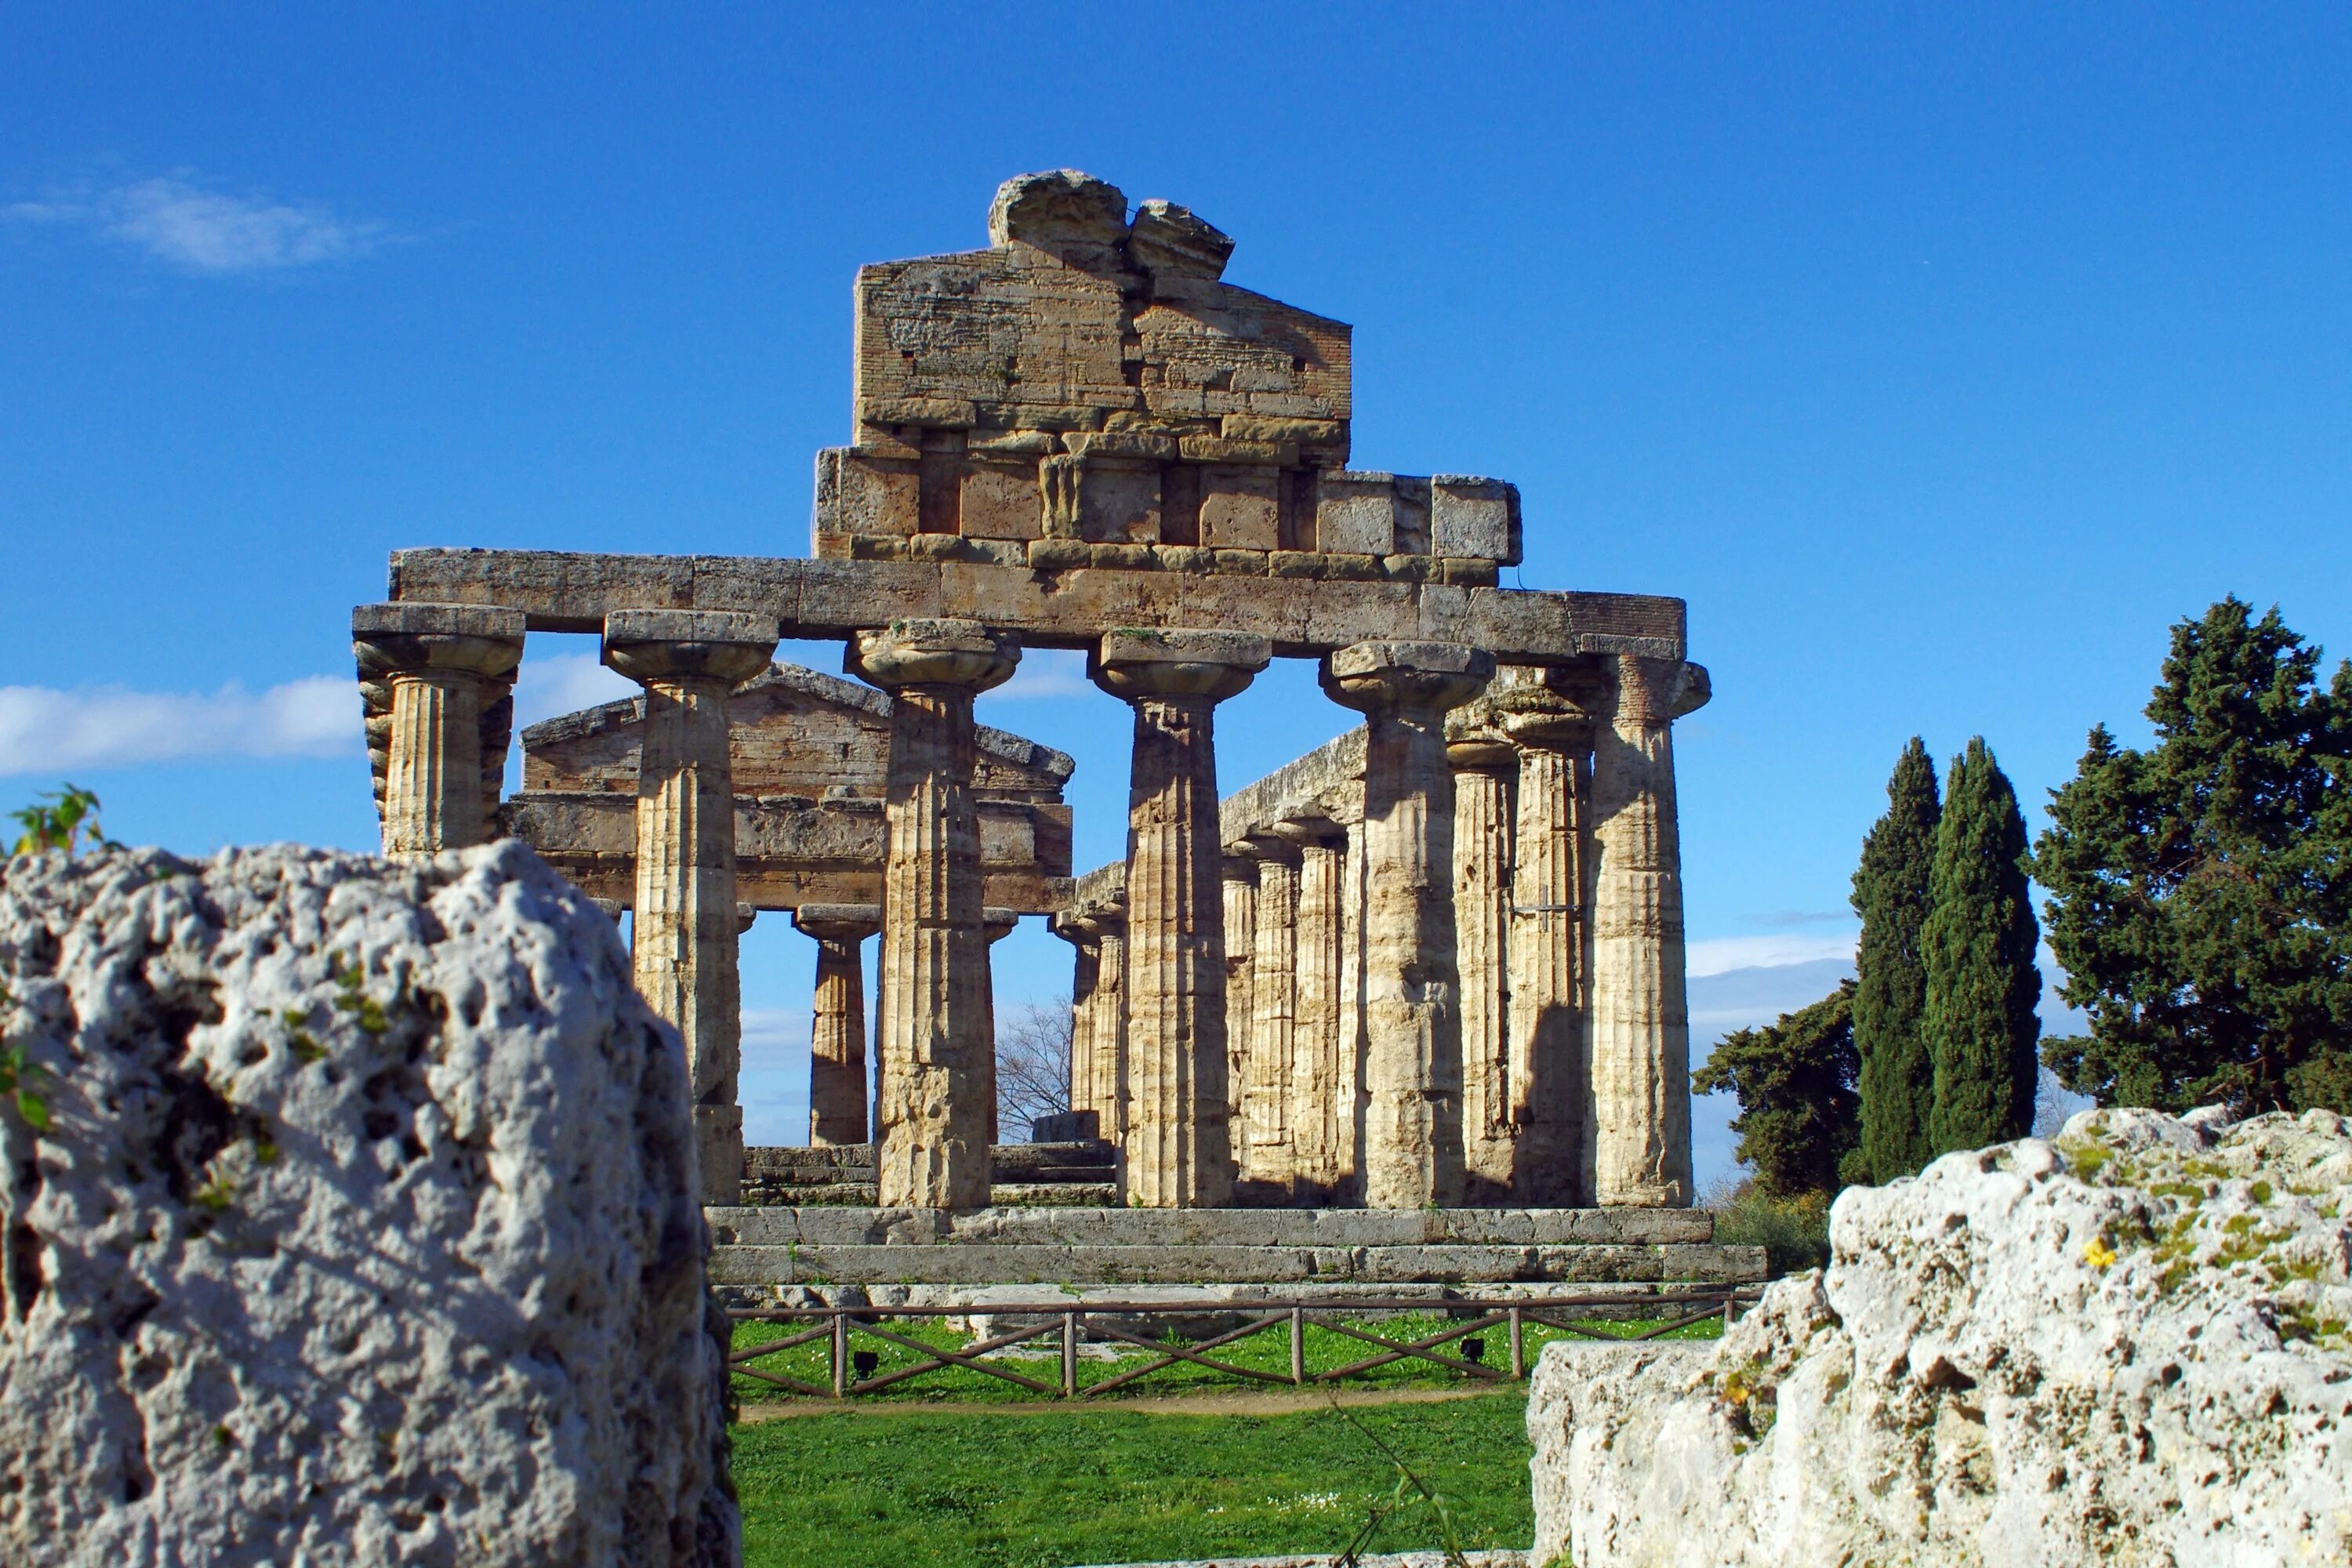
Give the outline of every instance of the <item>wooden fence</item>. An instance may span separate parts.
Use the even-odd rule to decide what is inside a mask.
[[[899,1307],[853,1305],[736,1310],[734,1321],[812,1325],[779,1338],[730,1350],[730,1370],[793,1394],[836,1399],[872,1394],[929,1373],[958,1367],[1059,1399],[1099,1397],[1171,1367],[1189,1364],[1248,1382],[1293,1387],[1339,1383],[1411,1358],[1472,1378],[1500,1383],[1527,1376],[1526,1331],[1538,1325],[1584,1339],[1628,1342],[1654,1340],[1720,1315],[1727,1328],[1760,1291],[1752,1287],[1674,1289],[1645,1296],[1555,1294],[1474,1302],[1378,1298],[1223,1303],[1150,1301]],[[886,1326],[890,1321],[982,1317],[1013,1320],[1015,1326],[955,1348],[942,1347]],[[1286,1328],[1290,1359],[1286,1375],[1219,1359],[1212,1353],[1276,1328]],[[1078,1381],[1079,1345],[1088,1339],[1140,1348],[1154,1359],[1082,1386]],[[1059,1384],[1044,1381],[987,1359],[994,1352],[1058,1334]],[[761,1361],[822,1340],[828,1347],[829,1388],[758,1366]],[[1339,1367],[1308,1370],[1306,1330],[1310,1323],[1373,1349]],[[1411,1340],[1388,1337],[1363,1326],[1366,1316],[1444,1315],[1452,1320],[1443,1331]],[[1669,1318],[1633,1333],[1613,1333],[1577,1320],[1631,1308],[1661,1309]],[[878,1352],[854,1349],[856,1335],[902,1348],[921,1358],[914,1364],[880,1371]],[[1183,1331],[1185,1321],[1248,1314],[1243,1325],[1194,1339]],[[1485,1335],[1500,1328],[1507,1340],[1507,1367],[1486,1364]],[[1156,1339],[1127,1326],[1156,1321],[1166,1325]]]

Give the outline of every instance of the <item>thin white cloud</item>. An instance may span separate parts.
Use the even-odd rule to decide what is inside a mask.
[[[54,193],[47,200],[20,202],[0,208],[0,214],[16,222],[78,228],[132,247],[171,266],[199,274],[222,275],[278,270],[361,258],[398,238],[383,224],[351,219],[317,202],[283,202],[259,193],[236,194],[184,172],[98,189]]]
[[[1739,969],[1777,967],[1831,959],[1853,959],[1858,933],[1811,935],[1789,932],[1703,940],[1690,942],[1686,950],[1686,973],[1693,977],[1714,975]]]
[[[1103,694],[1087,677],[1085,653],[1066,649],[1025,649],[1013,677],[1005,684],[983,695],[982,700],[1031,700],[1076,696],[1097,697]]]
[[[208,757],[317,757],[359,752],[364,743],[361,705],[354,679],[318,676],[279,685],[256,695],[233,683],[211,694],[145,692],[113,687],[66,690],[27,686],[0,687],[0,773],[46,773],[158,763]]]
[[[518,673],[515,693],[517,725],[522,727],[604,703],[635,698],[640,689],[637,684],[603,666],[597,654],[583,652],[525,659]]]

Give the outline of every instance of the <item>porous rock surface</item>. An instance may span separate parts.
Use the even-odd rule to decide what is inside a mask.
[[[1759,1308],[1714,1345],[1556,1345],[1545,1351],[1530,1393],[1538,1563],[1570,1550],[1578,1568],[1698,1564],[2273,1564],[2345,1562],[2352,1553],[2352,1131],[2333,1112],[2268,1115],[2231,1125],[2221,1114],[2104,1110],[2076,1116],[2054,1142],[2032,1140],[1939,1158],[1920,1177],[1843,1193],[1832,1209],[1831,1267],[1772,1285]]]
[[[722,1564],[736,1561],[738,1528],[726,1468],[721,1352],[711,1333],[681,1047],[640,1003],[610,920],[511,841],[412,866],[286,847],[227,852],[194,864],[151,850],[17,858],[0,871],[0,1017],[49,1114],[46,1131],[0,1109],[6,1230],[0,1309],[0,1560],[14,1564]]]

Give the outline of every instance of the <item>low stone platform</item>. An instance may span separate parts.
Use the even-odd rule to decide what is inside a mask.
[[[737,1288],[946,1287],[961,1290],[997,1286],[1114,1287],[1261,1286],[1389,1294],[1400,1287],[1718,1284],[1761,1280],[1766,1271],[1763,1249],[1714,1245],[1711,1215],[1704,1211],[1644,1209],[1197,1210],[997,1207],[957,1216],[939,1211],[828,1206],[709,1208],[716,1245],[709,1269],[714,1284]]]

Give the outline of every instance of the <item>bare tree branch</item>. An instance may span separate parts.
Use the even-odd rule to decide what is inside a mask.
[[[1034,1120],[1070,1110],[1070,1061],[1073,1030],[1071,1004],[1065,996],[1042,1005],[1031,1004],[999,1020],[995,1037],[999,1121],[1004,1136],[1025,1138]]]

